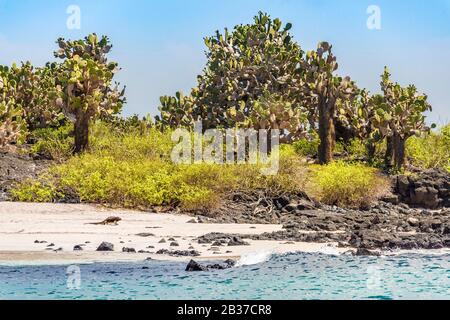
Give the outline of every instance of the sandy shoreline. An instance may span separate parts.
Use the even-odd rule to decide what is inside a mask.
[[[0,265],[29,265],[107,262],[139,262],[151,258],[156,260],[187,261],[192,257],[176,257],[155,254],[159,249],[178,250],[188,250],[191,246],[202,255],[194,259],[219,260],[231,258],[236,259],[256,254],[298,252],[321,252],[328,251],[340,253],[348,250],[336,248],[336,244],[310,243],[285,243],[277,241],[259,241],[245,240],[251,245],[233,247],[223,246],[216,252],[211,251],[211,244],[197,244],[196,238],[211,232],[215,232],[252,235],[282,230],[282,225],[218,224],[188,223],[193,217],[182,215],[148,213],[126,210],[113,210],[91,205],[65,204],[39,204],[0,202]],[[120,216],[122,220],[118,226],[91,225],[90,223],[101,221],[110,216]],[[114,252],[96,252],[97,247],[104,241],[114,244]],[[123,247],[147,251],[144,253],[121,253]],[[83,245],[83,251],[72,251],[75,245]],[[178,243],[179,247],[171,247],[171,238]],[[159,243],[161,239],[165,239],[167,243]],[[51,248],[48,244],[55,244]],[[62,251],[55,252],[56,248]],[[149,234],[144,236],[137,234]],[[46,243],[35,243],[37,241]]]

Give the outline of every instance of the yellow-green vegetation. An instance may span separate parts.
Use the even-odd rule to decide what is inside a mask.
[[[220,165],[208,164],[176,165],[171,162],[170,155],[173,145],[170,131],[149,130],[144,134],[134,130],[124,134],[103,123],[98,123],[91,127],[91,151],[70,158],[60,164],[53,166],[36,180],[28,180],[18,185],[12,193],[15,200],[40,202],[74,200],[86,203],[96,203],[129,208],[146,208],[158,206],[178,207],[188,211],[207,211],[217,206],[231,192],[263,193],[267,196],[293,195],[301,193],[307,193],[326,203],[347,206],[363,205],[372,200],[376,200],[386,186],[385,180],[381,177],[377,170],[360,165],[345,164],[340,162],[324,167],[307,166],[295,147],[283,144],[280,151],[280,170],[276,176],[268,176],[261,174],[262,165]],[[45,135],[48,140],[67,139],[64,134],[59,135],[57,133]],[[64,146],[60,151],[52,150],[60,154],[67,148],[63,144],[54,143],[55,146]],[[48,146],[48,141],[43,139],[40,146]]]
[[[319,137],[316,135],[312,135],[314,136],[310,139],[301,139],[293,143],[293,147],[294,147],[296,152],[301,156],[308,156],[313,157],[317,156],[318,148],[318,147],[320,143]]]
[[[362,207],[367,205],[383,196],[389,188],[389,181],[379,173],[376,169],[360,164],[351,164],[339,161],[325,166],[312,166],[312,176],[309,183],[309,190],[314,197],[323,202],[329,204],[344,207]]]
[[[62,161],[68,159],[72,155],[73,151],[73,145],[71,135],[73,131],[73,127],[70,123],[57,128],[47,128],[37,129],[32,133],[32,137],[36,142],[33,146],[32,144],[31,153],[38,154],[47,158],[56,160],[57,161]]]
[[[447,125],[437,132],[433,132],[429,134],[418,137],[413,137],[408,140],[407,147],[407,153],[412,165],[423,168],[446,168],[450,173],[450,125]]]
[[[176,165],[171,162],[170,155],[173,145],[170,139],[170,132],[162,133],[154,128],[144,135],[136,133],[120,134],[103,124],[96,124],[92,131],[92,144],[89,152],[73,157],[61,164],[52,167],[36,181],[30,180],[21,183],[12,193],[15,200],[44,202],[55,200],[75,200],[88,203],[98,203],[131,208],[146,208],[156,206],[179,206],[185,210],[207,210],[217,206],[225,193],[235,190],[246,192],[253,192],[260,190],[273,195],[299,192],[303,190],[306,169],[291,147],[285,147],[281,152],[281,170],[277,176],[265,176],[260,173],[261,165],[212,165],[208,164]],[[49,135],[51,141],[55,135]]]

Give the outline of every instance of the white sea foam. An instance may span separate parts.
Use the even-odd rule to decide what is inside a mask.
[[[383,252],[383,255],[390,256],[395,256],[408,254],[413,255],[418,255],[437,256],[441,256],[450,255],[450,249],[446,248],[442,248],[444,249],[438,249],[434,250],[426,249],[405,250],[399,250],[388,252]]]
[[[343,254],[342,250],[340,250],[334,246],[329,245],[325,245],[321,247],[315,252],[323,254],[328,255],[338,256]]]
[[[267,251],[263,251],[261,252],[255,252],[243,255],[241,257],[237,262],[236,265],[237,267],[242,266],[246,266],[264,263],[265,262],[269,260],[272,256],[274,252]]]

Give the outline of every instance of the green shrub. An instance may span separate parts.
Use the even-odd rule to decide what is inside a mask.
[[[317,135],[310,139],[302,139],[293,143],[293,147],[294,147],[297,154],[301,156],[317,157],[318,149],[320,142],[320,140]]]
[[[433,132],[419,137],[411,137],[407,142],[407,153],[410,163],[415,166],[427,169],[430,168],[450,168],[450,125],[447,125],[437,132]]]
[[[29,179],[19,184],[16,188],[11,191],[11,195],[15,200],[23,202],[52,202],[56,195],[55,188],[51,184],[47,184],[43,183],[46,179],[42,179],[43,181],[37,180],[33,180]]]
[[[356,158],[363,158],[367,157],[367,150],[366,146],[362,140],[360,139],[352,139],[348,145],[346,147],[346,151],[350,157],[351,158],[355,159]]]
[[[64,163],[53,166],[36,180],[28,180],[17,186],[13,192],[14,199],[20,201],[34,201],[39,202],[75,200],[85,203],[98,203],[120,207],[146,209],[159,206],[178,207],[188,211],[206,211],[218,206],[227,195],[234,192],[255,193],[263,193],[269,197],[307,193],[326,203],[354,207],[362,206],[378,198],[387,187],[387,182],[375,169],[360,165],[355,165],[338,162],[322,167],[305,165],[305,159],[298,156],[298,147],[294,145],[282,145],[280,149],[280,166],[278,174],[274,176],[266,176],[261,173],[262,164],[256,165],[243,164],[237,165],[196,164],[190,165],[176,165],[171,162],[170,155],[173,145],[170,131],[162,132],[151,129],[144,135],[134,131],[125,133],[112,130],[109,125],[98,123],[92,126],[90,151],[70,158]]]
[[[73,151],[73,137],[72,139],[73,124],[70,123],[63,126],[56,128],[52,128],[36,129],[32,134],[32,139],[37,142],[31,147],[31,152],[35,154],[39,154],[48,158],[53,159],[59,161],[67,159],[72,155]]]
[[[324,166],[313,166],[308,185],[308,192],[323,203],[344,207],[363,207],[378,199],[385,194],[389,187],[389,182],[376,169],[360,164],[350,164],[342,162],[337,162]]]
[[[171,151],[174,145],[171,139],[171,131],[162,132],[154,128],[150,128],[142,134],[136,130],[131,130],[125,133],[121,130],[118,130],[110,125],[102,122],[97,122],[91,129],[90,153],[105,156],[110,156],[116,159],[128,160],[147,159],[162,159],[169,160]]]
[[[170,139],[170,132],[164,133],[151,129],[148,134],[142,135],[136,133],[118,134],[101,123],[93,126],[90,152],[70,158],[65,163],[53,166],[43,175],[36,180],[27,181],[17,186],[13,195],[15,200],[45,202],[49,201],[76,200],[86,203],[97,203],[130,208],[148,208],[156,206],[167,206],[180,207],[186,210],[208,210],[217,206],[227,193],[235,191],[249,192],[262,191],[269,195],[303,192],[306,168],[291,146],[282,146],[280,154],[280,170],[277,176],[263,176],[260,171],[263,165],[222,165],[210,164],[176,165],[172,163],[169,156],[173,145]]]

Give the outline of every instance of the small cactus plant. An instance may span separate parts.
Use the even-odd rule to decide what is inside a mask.
[[[159,106],[160,116],[156,116],[156,122],[164,128],[188,127],[192,125],[194,121],[193,113],[194,111],[194,102],[192,96],[184,96],[182,92],[177,92],[175,96],[164,96],[160,98],[160,108]]]

